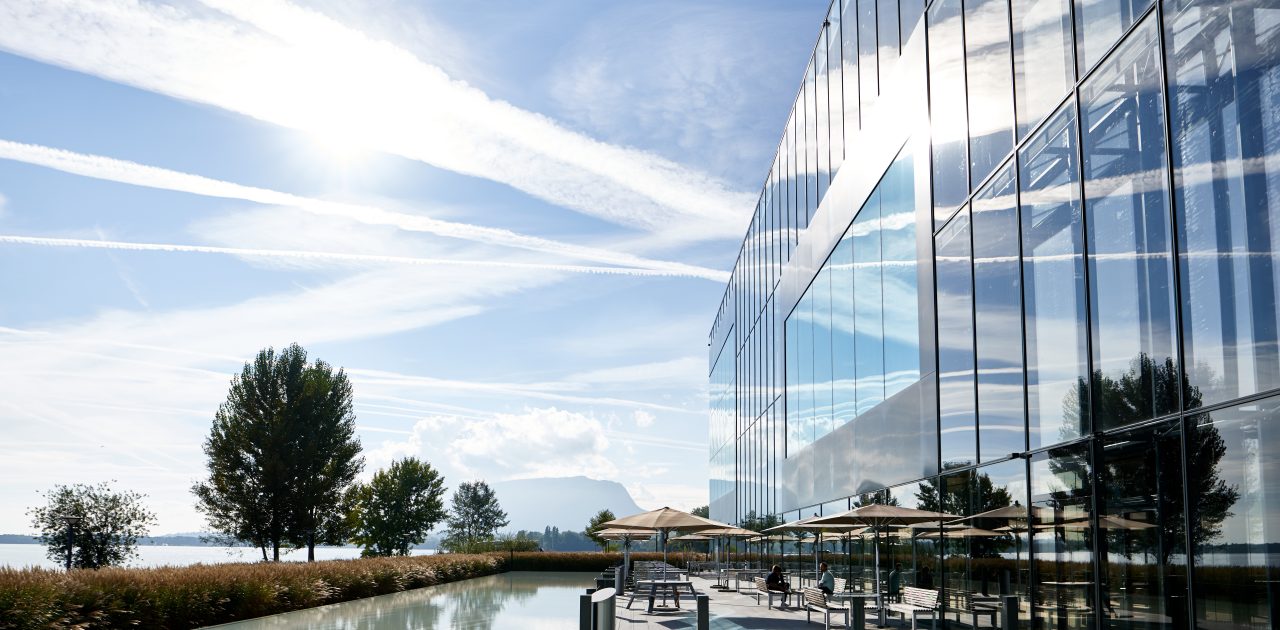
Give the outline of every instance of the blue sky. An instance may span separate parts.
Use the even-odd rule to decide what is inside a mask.
[[[1,533],[29,530],[25,511],[52,484],[108,480],[148,494],[162,533],[201,529],[188,489],[204,472],[200,443],[233,373],[260,348],[299,342],[317,357],[350,371],[369,473],[401,455],[422,456],[443,470],[448,482],[580,474],[623,482],[642,507],[691,507],[707,502],[706,335],[827,4],[819,1],[729,2],[402,2],[19,0],[0,5],[0,359],[0,423]]]

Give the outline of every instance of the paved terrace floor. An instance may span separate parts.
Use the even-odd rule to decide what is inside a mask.
[[[812,623],[807,623],[805,610],[796,608],[782,609],[767,607],[763,597],[758,604],[755,596],[744,583],[741,592],[713,590],[713,581],[695,576],[691,578],[697,591],[710,595],[711,630],[810,628],[823,628],[823,615],[814,611]],[[646,601],[638,597],[630,610],[625,609],[629,596],[620,599],[618,603],[619,617],[617,627],[621,630],[678,630],[696,627],[695,618],[696,602],[687,596],[681,598],[681,609],[656,607],[653,614],[645,613]],[[910,628],[910,623],[899,619],[889,621],[888,628]],[[843,615],[832,615],[832,628],[845,628]],[[867,629],[880,628],[869,614],[867,621]],[[921,620],[921,628],[929,627],[928,622]],[[668,599],[668,607],[673,603]]]

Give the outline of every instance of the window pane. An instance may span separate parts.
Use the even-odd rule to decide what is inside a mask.
[[[1086,362],[1084,273],[1075,116],[1069,102],[1019,153],[1023,252],[1023,270],[1030,447],[1035,448],[1079,437],[1088,429],[1088,401]]]
[[[940,227],[957,207],[966,199],[969,190],[967,146],[967,119],[962,16],[960,0],[937,0],[928,12],[929,77],[931,105],[930,109],[933,158],[934,223],[936,228]]]
[[[830,138],[829,98],[826,41],[826,28],[820,36],[815,54],[814,68],[815,76],[815,128],[816,138],[815,149],[817,157],[816,178],[816,198],[819,204],[825,194],[830,182],[830,157],[831,153]]]
[[[893,67],[900,54],[899,35],[898,0],[878,0],[877,9],[879,63],[881,76],[885,76]]]
[[[851,231],[846,231],[831,257],[832,313],[833,405],[834,426],[838,427],[852,420],[857,414],[855,388],[856,377],[855,366],[856,351],[855,346],[853,238]]]
[[[900,0],[899,4],[901,32],[900,41],[904,49],[920,20],[924,12],[925,0]]]
[[[866,204],[859,212],[852,226],[853,237],[856,341],[857,409],[860,414],[880,403],[884,398],[884,356],[882,294],[880,214],[879,192],[873,194]]]
[[[1025,450],[1024,369],[1023,365],[1021,287],[1019,264],[1019,226],[1015,194],[1015,177],[1011,163],[997,174],[988,187],[976,195],[972,207],[975,319],[980,459],[984,461],[999,458]]]
[[[1077,37],[1079,70],[1082,75],[1100,60],[1126,30],[1140,18],[1143,12],[1152,5],[1152,0],[1076,0]]]
[[[799,313],[797,308],[787,319],[785,325],[785,334],[786,338],[785,349],[786,393],[786,455],[790,457],[797,453],[799,449],[796,436],[800,421],[799,396],[799,333],[798,329]]]
[[[885,398],[891,397],[920,379],[920,348],[915,208],[913,161],[910,156],[902,156],[893,164],[880,184],[882,221],[884,334],[885,376]]]
[[[817,187],[819,167],[818,160],[817,119],[816,109],[817,95],[815,69],[812,58],[806,71],[803,103],[805,111],[803,130],[805,141],[804,159],[806,164],[803,185],[805,189],[806,226],[810,223],[818,205]]]
[[[1166,13],[1173,152],[1187,378],[1208,404],[1280,387],[1280,348],[1277,343],[1278,244],[1280,240],[1280,171],[1275,156],[1280,154],[1280,119],[1275,114],[1280,97],[1280,9],[1266,0],[1240,2],[1184,0],[1166,3]]]
[[[1082,630],[1093,627],[1093,589],[1090,470],[1087,445],[1081,444],[1038,453],[1031,461],[1030,480],[1032,491],[1032,558],[1036,579],[1032,592],[1035,627],[1054,628],[1062,630]]]
[[[844,93],[842,71],[842,36],[840,6],[841,2],[833,2],[828,17],[829,26],[826,33],[827,45],[827,80],[829,104],[830,138],[830,176],[833,180],[843,161],[844,153]]]
[[[1114,613],[1115,617],[1133,620],[1128,627],[1138,630],[1161,630],[1172,627],[1186,627],[1186,545],[1183,503],[1181,423],[1174,421],[1143,430],[1112,435],[1103,440],[1097,465],[1098,472],[1100,547],[1098,557],[1102,579],[1104,610]]]
[[[798,421],[795,432],[791,436],[798,451],[812,442],[815,410],[813,356],[813,308],[811,295],[806,294],[797,307],[797,312],[792,317],[798,317],[798,345],[797,351],[799,383],[799,408]]]
[[[972,313],[972,283],[970,253],[970,232],[967,212],[962,210],[937,236],[935,258],[937,291],[938,361],[941,461],[943,469],[976,463],[976,437],[974,361]]]
[[[844,92],[844,123],[846,130],[846,138],[850,138],[860,127],[859,114],[860,99],[859,94],[859,50],[858,42],[860,26],[858,20],[856,0],[842,0],[844,7],[841,32],[842,82]]]
[[[861,110],[865,113],[878,96],[877,43],[876,0],[856,0],[859,10],[858,23],[858,39],[861,104]]]
[[[831,413],[832,407],[831,273],[829,265],[822,268],[810,289],[813,299],[813,309],[814,387],[815,403],[814,440],[818,439],[832,431]]]
[[[1280,434],[1280,399],[1270,398],[1257,403],[1204,414],[1194,419],[1188,428],[1186,473],[1189,496],[1193,498],[1188,513],[1196,566],[1195,583],[1197,627],[1273,628],[1276,591],[1275,575],[1280,568],[1280,557],[1276,545],[1280,530]]]
[[[1012,0],[1015,73],[1019,138],[1023,137],[1061,102],[1075,81],[1069,0]]]
[[[1155,19],[1150,19],[1123,44],[1084,85],[1081,90],[1084,137],[1085,204],[1088,233],[1090,292],[1093,327],[1093,371],[1098,429],[1104,429],[1172,413],[1180,408],[1175,336],[1172,249],[1166,169],[1164,99],[1161,85]]]
[[[1009,12],[1007,0],[968,0],[965,4],[965,37],[968,96],[970,155],[970,188],[976,188],[1012,150],[1014,117],[1009,34]]]

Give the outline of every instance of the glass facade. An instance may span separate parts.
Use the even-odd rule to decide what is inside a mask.
[[[974,596],[1014,596],[1018,628],[1270,628],[1280,624],[1280,12],[1273,0],[835,0],[830,4],[709,338],[711,517],[738,523],[766,515],[787,520],[878,502],[955,514],[952,525],[830,541],[821,552],[852,584],[873,585],[878,550],[883,580],[941,590],[945,627],[974,627],[966,611]],[[813,548],[771,550],[793,565]]]

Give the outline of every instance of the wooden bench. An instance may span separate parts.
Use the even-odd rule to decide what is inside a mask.
[[[755,586],[757,601],[758,604],[762,594],[767,596],[767,608],[772,608],[773,597],[779,597],[782,601],[783,607],[787,607],[788,598],[790,594],[788,592],[771,590],[767,588],[766,578],[756,577],[753,580]]]
[[[952,594],[952,604],[948,606],[948,610],[964,615],[970,615],[972,619],[972,628],[978,628],[978,620],[980,616],[989,616],[991,626],[996,626],[996,616],[999,609],[999,597],[979,595],[965,591],[959,591]]]
[[[831,613],[843,613],[845,618],[844,626],[848,629],[850,622],[850,608],[846,606],[841,606],[828,601],[824,593],[819,588],[808,587],[803,590],[807,622],[812,622],[812,612],[816,611],[824,613],[825,619],[825,628],[829,630],[831,626]]]
[[[905,620],[910,614],[912,625],[912,630],[916,630],[918,626],[918,619],[920,615],[927,614],[932,622],[936,622],[937,617],[938,591],[930,589],[924,589],[913,587],[903,587],[900,602],[887,604],[885,608],[886,612],[892,612],[901,614]]]

